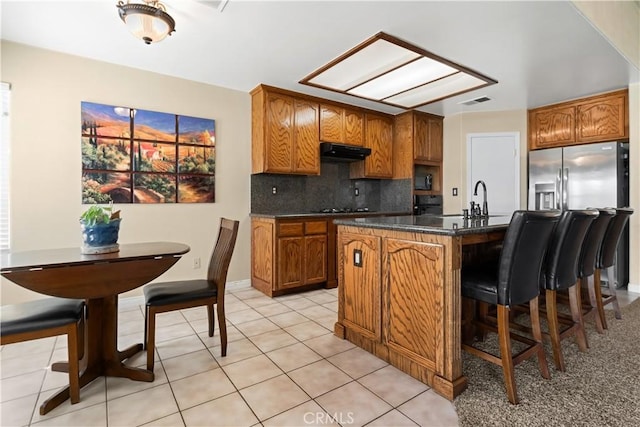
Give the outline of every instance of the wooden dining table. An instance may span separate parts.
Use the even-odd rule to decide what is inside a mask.
[[[86,332],[84,357],[81,363],[80,388],[101,376],[124,377],[133,380],[150,382],[154,380],[154,373],[145,369],[127,366],[122,362],[143,349],[143,344],[139,343],[119,352],[117,345],[118,331],[118,295],[148,283],[165,272],[190,250],[188,245],[171,242],[148,242],[150,243],[121,244],[118,252],[92,255],[82,254],[79,248],[52,249],[5,253],[0,256],[0,274],[10,281],[35,292],[51,296],[68,298],[85,299],[87,304]],[[69,387],[67,386],[48,399],[42,406],[46,413],[69,398]],[[58,371],[68,371],[68,366],[66,362],[52,364],[52,369]]]

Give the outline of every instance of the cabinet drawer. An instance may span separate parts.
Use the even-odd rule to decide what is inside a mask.
[[[305,235],[314,234],[323,234],[327,232],[327,225],[326,221],[309,221],[305,223]]]
[[[278,224],[278,237],[303,236],[303,222],[297,222],[295,223],[282,223]]]

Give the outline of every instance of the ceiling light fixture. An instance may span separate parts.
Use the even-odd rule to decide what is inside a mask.
[[[117,5],[119,15],[131,33],[135,36],[143,40],[145,44],[149,44],[158,42],[162,40],[168,35],[175,31],[175,21],[166,11],[165,7],[160,1],[152,0],[143,0],[145,4],[137,3],[131,3],[127,0],[127,2],[119,1]]]
[[[301,80],[301,84],[312,86],[379,102],[405,109],[411,109],[496,83],[496,81],[477,72],[452,62],[390,35],[380,32],[332,61]]]

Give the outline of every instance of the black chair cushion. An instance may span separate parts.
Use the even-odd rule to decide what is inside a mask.
[[[487,269],[483,270],[477,269],[473,269],[469,270],[465,269],[463,273],[463,279],[461,285],[461,292],[464,297],[473,299],[496,305],[498,302],[498,290],[497,269],[492,271]]]
[[[217,287],[204,279],[198,279],[192,280],[156,283],[145,286],[143,290],[145,298],[145,302],[147,306],[161,306],[190,301],[204,298],[217,297]]]
[[[52,297],[14,305],[5,305],[0,308],[0,335],[5,336],[53,328],[75,323],[82,319],[85,304],[84,300],[57,298]]]

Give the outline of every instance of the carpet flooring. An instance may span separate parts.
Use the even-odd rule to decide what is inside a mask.
[[[598,334],[589,320],[586,326],[590,349],[585,353],[580,352],[573,338],[566,338],[562,343],[566,366],[566,373],[555,370],[550,348],[546,343],[545,348],[552,379],[546,380],[540,375],[536,357],[523,362],[515,367],[516,384],[520,403],[512,406],[507,400],[501,367],[490,363],[463,352],[463,368],[469,380],[468,389],[454,400],[461,426],[546,426],[640,426],[640,298],[622,309],[622,320],[616,320],[611,310],[606,311],[609,329],[602,335]],[[498,349],[491,341],[496,334],[490,334],[487,340],[488,345]]]

